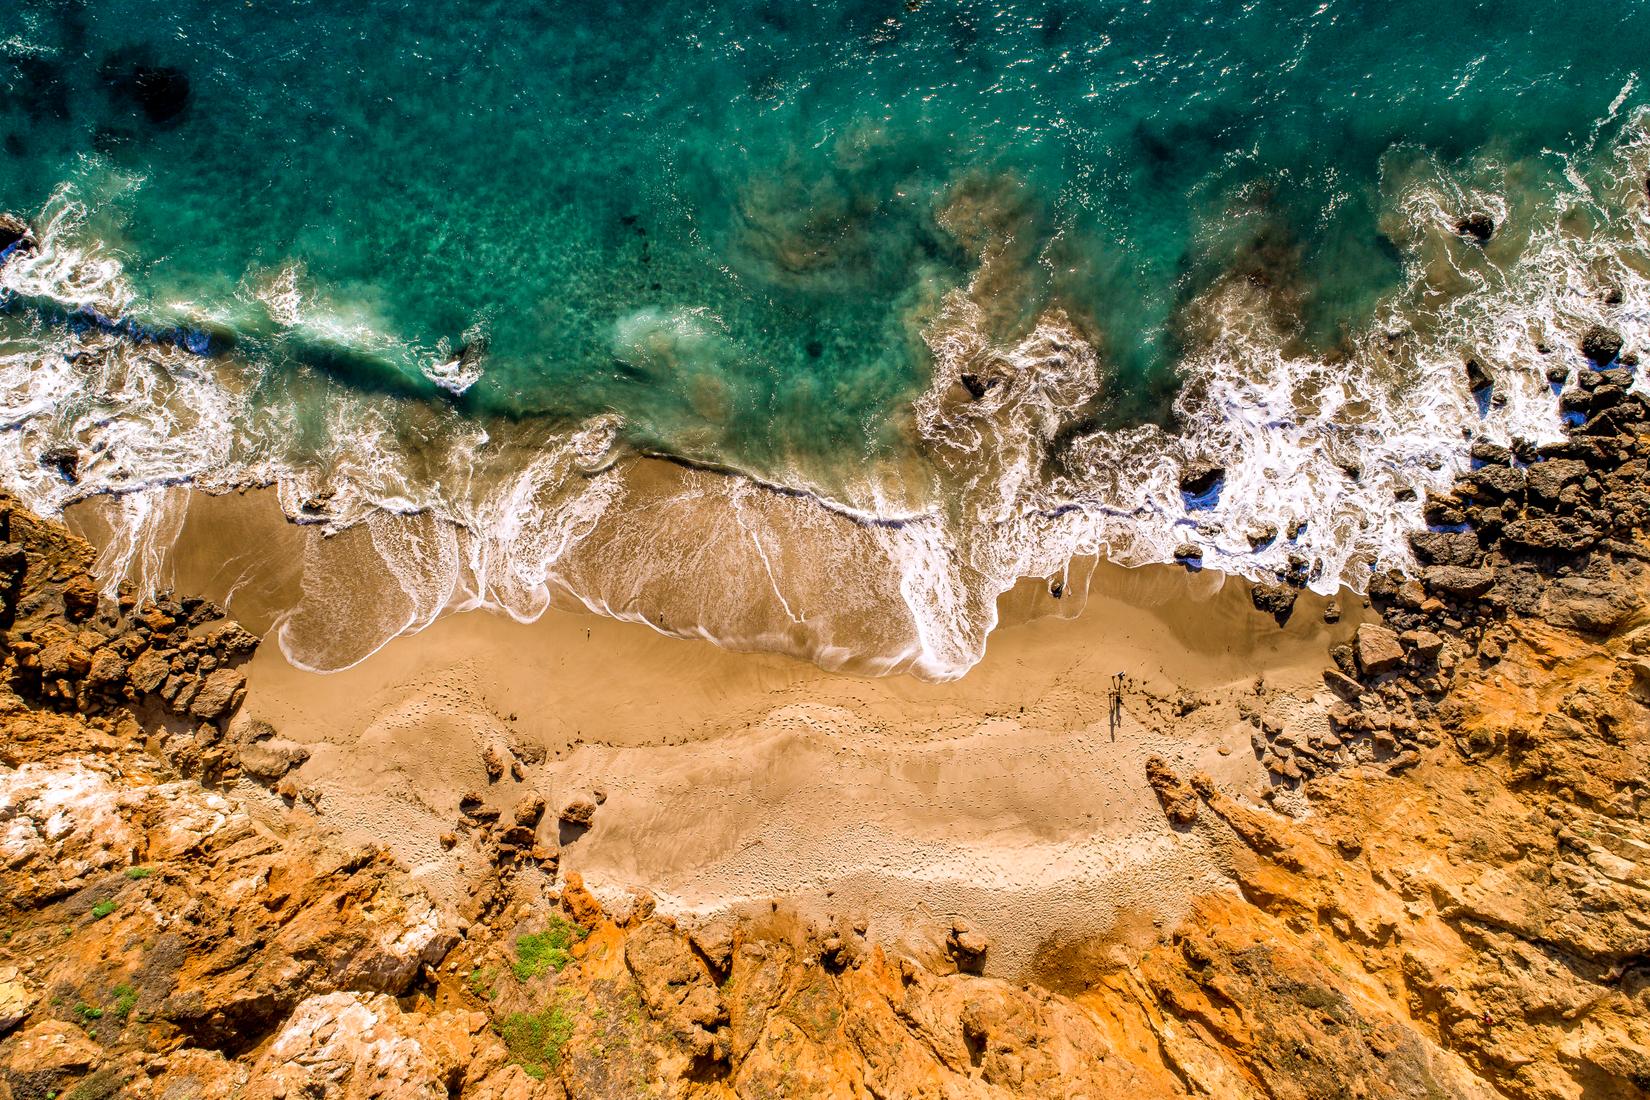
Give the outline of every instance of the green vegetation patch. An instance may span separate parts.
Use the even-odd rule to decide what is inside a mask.
[[[145,879],[149,877],[153,874],[153,870],[149,868],[141,866],[133,866],[125,870],[125,877],[130,880],[136,881]]]
[[[567,921],[558,915],[553,915],[547,928],[543,931],[523,935],[515,942],[516,960],[512,965],[512,972],[519,981],[526,982],[547,972],[558,972],[571,961],[571,946],[588,935],[588,930]]]
[[[479,999],[490,1000],[495,992],[494,985],[498,973],[491,967],[484,968],[476,967],[471,970],[466,978],[466,982],[471,992]]]
[[[551,1069],[559,1064],[562,1049],[572,1035],[575,1025],[573,1017],[559,1004],[553,1004],[535,1013],[516,1012],[495,1023],[495,1029],[505,1044],[511,1061],[522,1066],[523,1070],[536,1079],[543,1079]]]
[[[113,988],[112,993],[115,999],[112,1008],[113,1015],[123,1022],[130,1016],[138,1001],[138,995],[135,989],[129,984],[121,984]]]
[[[95,905],[91,910],[91,916],[95,919],[100,920],[106,917],[115,911],[119,905],[114,899],[109,899]]]

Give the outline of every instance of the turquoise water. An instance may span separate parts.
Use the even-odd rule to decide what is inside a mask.
[[[1609,325],[1633,355],[1650,354],[1650,90],[1636,68],[1650,52],[1650,3],[1170,0],[1052,4],[939,0],[591,3],[14,0],[0,9],[0,209],[30,218],[40,247],[0,265],[0,481],[44,512],[107,493],[117,517],[112,570],[145,566],[178,528],[164,487],[274,485],[286,515],[347,536],[349,566],[306,563],[303,600],[276,634],[291,659],[337,669],[453,607],[493,607],[528,620],[559,601],[746,648],[788,650],[830,665],[956,677],[982,656],[1003,591],[1039,577],[1064,615],[1080,603],[1074,557],[1163,563],[1190,542],[1206,568],[1333,589],[1412,562],[1406,536],[1425,522],[1420,502],[1465,467],[1470,440],[1553,439],[1561,428],[1554,389],[1582,368],[1580,333]],[[1204,462],[1226,471],[1207,494],[1183,494],[1181,474]],[[1492,219],[1487,241],[1461,231],[1470,214]],[[1494,384],[1471,393],[1466,357]]]
[[[1420,147],[1449,163],[1489,152],[1510,159],[1580,148],[1650,47],[1650,9],[1643,3],[1556,5],[1536,0],[1290,3],[1166,0],[1144,3],[734,3],[222,2],[13,0],[0,15],[0,208],[34,212],[60,183],[116,173],[131,183],[100,205],[92,226],[117,244],[148,321],[215,319],[239,336],[243,353],[268,365],[263,400],[294,400],[287,373],[317,370],[345,385],[439,403],[453,401],[421,372],[486,334],[481,378],[454,403],[463,416],[578,418],[615,410],[636,443],[771,472],[857,460],[903,446],[905,408],[929,377],[920,330],[943,291],[966,284],[978,262],[973,240],[943,223],[946,205],[970,188],[990,206],[982,240],[1010,240],[1017,277],[1000,292],[993,330],[1007,340],[1050,303],[1065,307],[1102,350],[1109,381],[1092,414],[1102,424],[1164,419],[1175,387],[1179,312],[1222,271],[1246,263],[1298,284],[1309,341],[1326,347],[1399,283],[1401,257],[1379,226],[1383,165],[1396,147]],[[132,103],[132,66],[174,67],[189,79],[183,112],[157,125]],[[300,324],[272,320],[254,288],[296,264],[305,296]]]

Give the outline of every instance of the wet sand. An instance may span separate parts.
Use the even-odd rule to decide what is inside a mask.
[[[1254,799],[1267,786],[1239,708],[1288,714],[1303,729],[1321,721],[1328,702],[1320,676],[1327,646],[1353,630],[1359,601],[1342,597],[1348,614],[1333,628],[1322,624],[1324,599],[1305,593],[1286,628],[1253,609],[1242,582],[1168,566],[1131,570],[1094,563],[1085,607],[1075,616],[1079,592],[1054,600],[1043,582],[1027,582],[1001,598],[1002,621],[978,667],[950,684],[829,672],[785,655],[730,652],[705,641],[667,637],[641,625],[555,608],[528,625],[485,611],[448,615],[342,672],[322,675],[295,667],[267,643],[252,662],[245,716],[266,720],[314,754],[295,777],[316,793],[323,818],[354,836],[388,844],[446,904],[463,905],[463,863],[484,857],[465,837],[448,853],[438,839],[457,824],[459,797],[473,789],[504,811],[529,792],[544,796],[553,813],[574,799],[605,796],[586,834],[563,833],[562,868],[579,870],[612,905],[644,889],[666,910],[694,917],[781,896],[823,914],[864,916],[875,938],[921,950],[943,918],[966,915],[994,939],[990,971],[1032,977],[1059,940],[1080,936],[1148,937],[1177,919],[1190,896],[1227,887],[1216,850],[1198,830],[1170,828],[1144,778],[1144,759],[1160,753],[1182,771],[1205,770],[1232,793]],[[148,566],[152,575],[220,601],[252,628],[268,632],[330,554],[329,584],[348,574],[349,534],[332,540],[284,521],[269,493],[210,498],[176,491],[170,550]],[[69,522],[101,546],[109,540],[96,503],[72,509]],[[482,757],[489,747],[527,762],[490,784]],[[1111,722],[1113,676],[1124,674],[1121,722]]]

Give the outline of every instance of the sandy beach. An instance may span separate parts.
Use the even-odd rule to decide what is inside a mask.
[[[1188,900],[1229,882],[1200,832],[1168,826],[1144,775],[1145,758],[1158,753],[1183,772],[1206,771],[1230,794],[1253,800],[1266,789],[1246,714],[1274,713],[1307,730],[1324,723],[1330,701],[1319,678],[1326,648],[1355,628],[1360,600],[1344,597],[1341,622],[1323,625],[1324,599],[1305,593],[1286,628],[1254,609],[1242,582],[1168,566],[1131,570],[1093,563],[1086,607],[1029,580],[1001,599],[1002,622],[978,667],[950,684],[833,673],[785,655],[731,652],[701,640],[667,637],[642,625],[555,609],[528,625],[485,611],[448,615],[342,672],[322,675],[295,667],[271,644],[254,658],[242,720],[264,720],[313,754],[295,776],[327,821],[358,839],[386,844],[445,905],[463,909],[464,862],[483,858],[458,826],[460,797],[473,791],[504,812],[529,793],[543,796],[553,812],[580,798],[600,803],[588,832],[562,828],[562,868],[581,871],[611,906],[645,890],[665,910],[693,920],[782,897],[822,919],[864,920],[872,938],[931,955],[944,918],[966,916],[993,938],[992,972],[1080,987],[1099,943],[1148,939],[1179,919]],[[218,600],[254,630],[278,628],[281,611],[351,548],[351,532],[331,539],[285,521],[267,492],[208,498],[178,490],[168,499],[170,548],[144,566],[154,580]],[[110,542],[97,502],[72,510],[69,522],[101,548]],[[1120,721],[1111,719],[1115,675],[1122,674]],[[1067,957],[1062,944],[1084,942],[1083,959]],[[484,756],[508,763],[490,780]]]

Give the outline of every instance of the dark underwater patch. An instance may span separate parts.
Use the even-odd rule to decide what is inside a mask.
[[[101,67],[100,75],[117,103],[125,107],[128,112],[138,114],[155,126],[164,127],[175,125],[191,104],[192,94],[191,80],[183,70],[172,66],[110,59]]]

